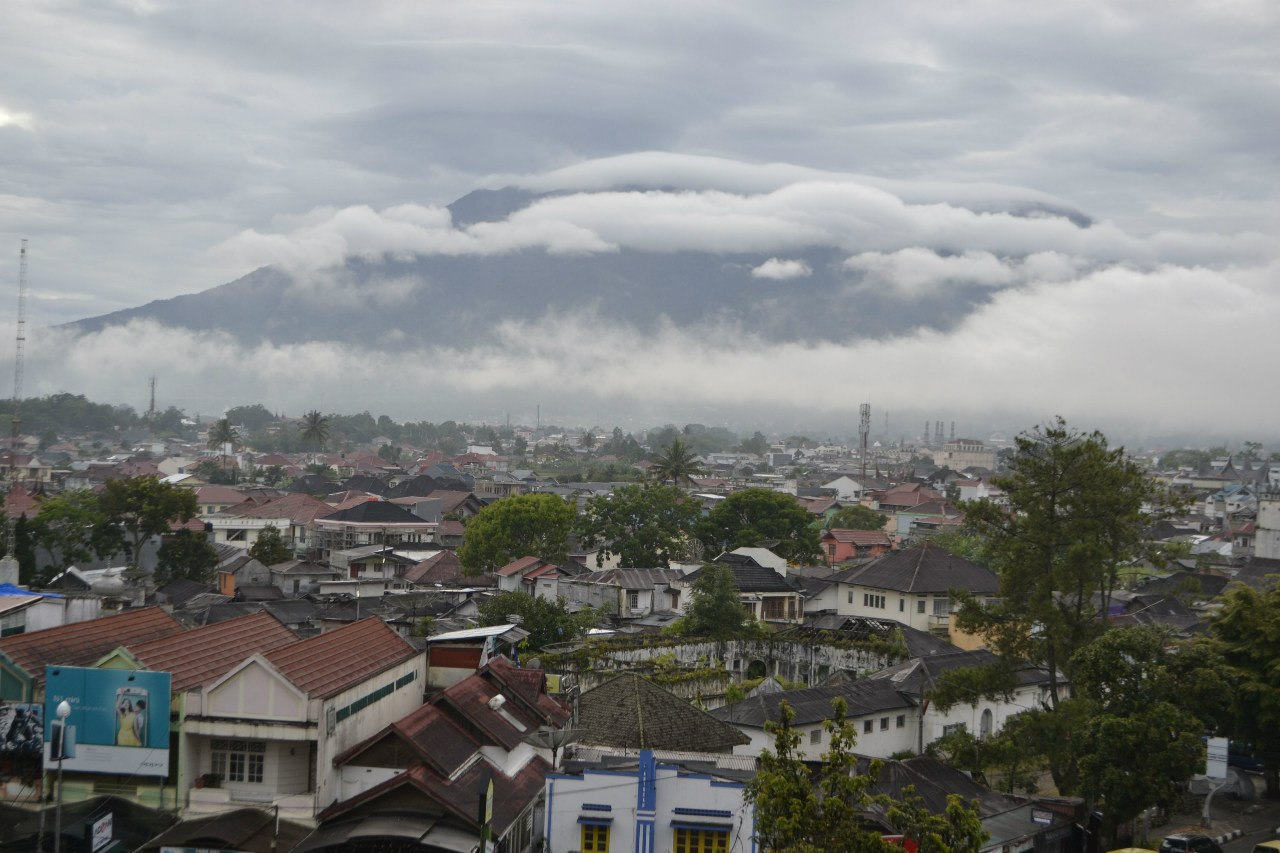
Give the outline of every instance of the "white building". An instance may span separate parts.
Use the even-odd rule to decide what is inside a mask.
[[[659,763],[651,750],[643,750],[631,765],[586,770],[579,775],[553,774],[546,781],[546,844],[548,850],[593,853],[749,853],[755,850],[754,811],[745,798],[745,783],[721,779],[702,773],[686,773],[675,764]]]

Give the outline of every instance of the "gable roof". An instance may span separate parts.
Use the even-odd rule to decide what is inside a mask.
[[[324,517],[322,520],[328,522],[399,524],[409,523],[423,525],[430,523],[396,504],[380,500],[362,500],[354,505]]]
[[[751,739],[733,726],[714,717],[635,673],[624,673],[583,694],[580,700],[579,741],[583,743],[633,749],[654,749],[708,752],[729,752],[734,746],[749,743]]]
[[[252,654],[265,652],[297,641],[297,636],[269,612],[262,611],[190,630],[181,634],[158,638],[126,647],[133,657],[151,671],[171,672],[173,692],[197,688],[221,676]]]
[[[882,529],[870,530],[839,528],[831,528],[824,532],[822,539],[859,546],[891,545],[892,541],[887,532]]]
[[[45,665],[90,666],[117,647],[183,633],[183,626],[169,614],[156,606],[127,610],[118,614],[7,637],[0,639],[0,650],[15,664],[32,676],[37,686],[43,685]]]
[[[799,586],[772,569],[753,564],[724,562],[730,569],[740,593],[781,592],[799,592]],[[684,581],[692,585],[706,568],[702,568],[684,576]]]
[[[296,493],[259,503],[247,502],[227,510],[224,514],[244,518],[266,518],[270,519],[287,518],[296,523],[305,523],[332,513],[335,508],[319,499],[305,493]]]
[[[405,572],[404,578],[407,582],[420,584],[462,582],[469,586],[490,586],[495,583],[491,576],[485,575],[463,578],[463,567],[455,552],[448,550],[443,550],[424,559]]]
[[[296,686],[313,698],[327,698],[343,691],[388,668],[418,655],[418,651],[377,617],[369,617],[314,637],[279,647],[267,653],[264,657]]]
[[[496,574],[500,576],[507,577],[518,574],[522,574],[526,571],[543,563],[537,556],[525,556],[519,558],[496,570]]]
[[[899,691],[894,683],[887,679],[867,679],[839,685],[815,687],[798,690],[761,694],[709,712],[716,718],[737,726],[763,728],[766,722],[778,720],[780,704],[785,700],[795,711],[793,724],[799,726],[820,723],[834,717],[832,701],[837,698],[845,699],[847,707],[847,718],[914,707],[914,702]]]
[[[834,582],[909,593],[941,593],[957,587],[976,593],[993,593],[999,590],[999,577],[985,567],[953,554],[927,540],[920,545],[900,551],[887,553],[863,566],[855,567],[832,576]]]

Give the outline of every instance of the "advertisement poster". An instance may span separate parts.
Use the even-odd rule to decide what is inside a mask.
[[[71,713],[65,721],[65,743],[74,744],[74,753],[64,754],[64,770],[131,775],[163,776],[168,774],[170,681],[169,673],[124,670],[50,666],[46,668],[45,719],[57,722],[56,708],[64,699],[70,705]],[[49,737],[44,750],[46,768],[56,767],[57,756],[50,753],[53,737]]]
[[[44,728],[43,717],[43,706],[34,704],[0,704],[0,754],[15,755],[43,755]]]

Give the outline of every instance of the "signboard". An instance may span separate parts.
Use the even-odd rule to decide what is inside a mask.
[[[96,853],[112,841],[113,833],[113,815],[109,813],[93,823],[91,830],[91,853]]]
[[[75,745],[74,753],[65,755],[62,765],[66,770],[127,775],[166,776],[169,768],[170,674],[166,673],[126,670],[51,666],[46,668],[45,718],[56,722],[56,708],[61,701],[69,702],[72,711],[66,721],[66,740]],[[52,735],[44,748],[46,768],[55,767],[58,756],[51,751]]]
[[[1225,779],[1228,774],[1229,739],[1224,737],[1211,737],[1206,739],[1207,746],[1205,775],[1214,779]]]
[[[0,754],[11,755],[43,755],[44,729],[43,706],[36,704],[0,704]]]
[[[1051,825],[1054,821],[1054,815],[1052,811],[1044,809],[1031,808],[1031,822],[1042,825]]]

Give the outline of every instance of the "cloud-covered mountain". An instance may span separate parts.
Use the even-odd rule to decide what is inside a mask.
[[[253,399],[291,412],[318,405],[337,410],[367,408],[405,417],[464,417],[544,406],[583,421],[698,417],[796,424],[818,414],[844,420],[865,399],[882,409],[1026,426],[1058,413],[1089,424],[1122,423],[1134,430],[1214,428],[1226,410],[1245,431],[1273,423],[1278,405],[1259,397],[1242,407],[1238,394],[1220,382],[1219,364],[1186,355],[1195,340],[1234,340],[1239,363],[1273,363],[1280,345],[1268,338],[1237,335],[1243,318],[1280,316],[1274,243],[1260,234],[1130,233],[1044,194],[1015,187],[896,182],[782,165],[753,165],[686,155],[643,154],[593,161],[545,174],[500,176],[451,205],[323,208],[240,233],[211,250],[218,262],[257,270],[221,287],[79,322],[45,341],[43,382],[62,388],[88,373],[101,382],[135,382],[154,371],[182,391],[185,406],[209,411]]]

